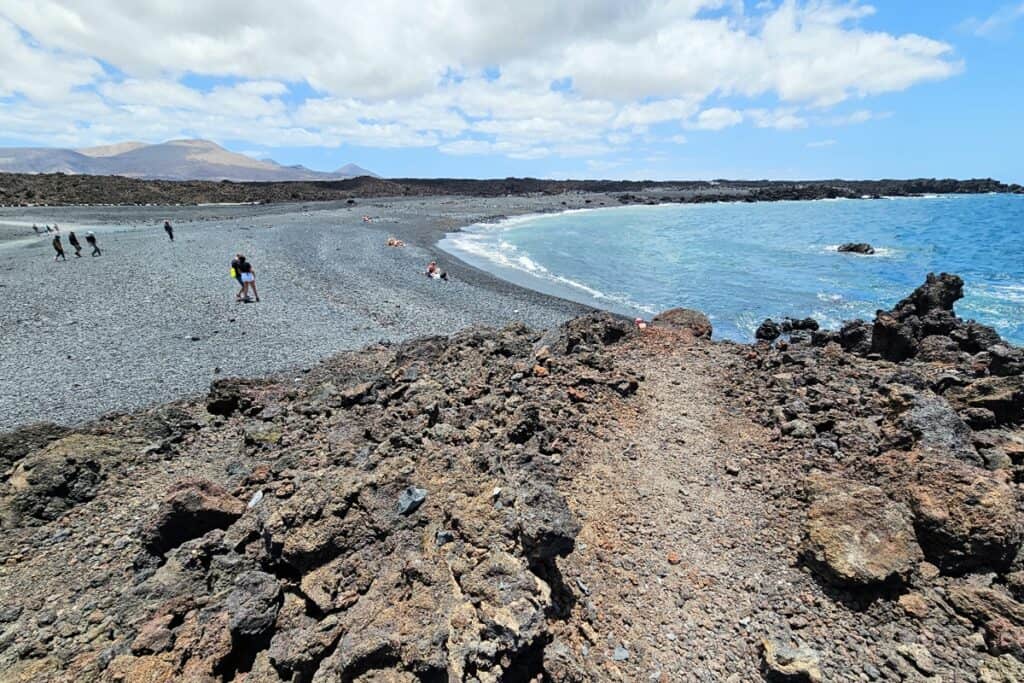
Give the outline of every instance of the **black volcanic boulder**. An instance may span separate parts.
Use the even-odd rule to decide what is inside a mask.
[[[819,324],[814,318],[808,317],[801,319],[797,319],[786,317],[781,324],[781,329],[783,333],[789,333],[795,331],[806,331],[813,332],[819,330]]]
[[[902,318],[914,315],[922,317],[935,310],[952,311],[955,303],[963,297],[963,280],[958,275],[943,273],[937,276],[933,273],[928,273],[925,283],[920,286],[909,296],[898,303],[893,310]]]
[[[658,328],[689,331],[694,337],[710,339],[713,331],[712,324],[705,314],[691,309],[681,308],[674,308],[665,311],[654,317],[651,323],[652,327]]]
[[[551,352],[569,354],[585,351],[593,351],[605,346],[617,343],[635,332],[635,327],[631,321],[605,312],[595,312],[570,320],[557,329],[548,331],[535,345],[538,350],[546,346]]]
[[[871,337],[872,333],[872,329],[871,325],[860,319],[844,323],[840,329],[838,335],[838,342],[844,350],[861,355],[869,353],[871,349],[872,345]]]
[[[889,311],[878,311],[872,328],[871,351],[890,361],[899,362],[916,356],[923,351],[928,358],[951,360],[950,348],[943,348],[943,340],[935,340],[923,345],[923,341],[929,337],[942,337],[951,340],[962,352],[977,353],[1002,343],[999,335],[992,328],[973,321],[963,321],[954,314],[954,303],[963,297],[963,280],[958,276],[945,273],[938,275],[930,273],[923,284]]]
[[[772,341],[778,338],[782,333],[782,329],[779,324],[770,319],[766,319],[757,329],[755,332],[755,338],[761,340]]]
[[[865,255],[871,255],[875,254],[875,250],[869,243],[845,243],[838,247],[838,252],[849,253],[855,253]]]

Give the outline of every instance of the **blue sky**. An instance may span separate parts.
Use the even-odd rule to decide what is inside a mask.
[[[153,142],[182,137],[210,138],[233,150],[326,171],[352,161],[386,176],[676,178],[991,177],[1024,183],[1024,145],[1019,130],[1024,104],[1024,2],[977,1],[971,2],[874,2],[694,0],[568,0],[558,3],[523,0],[510,7],[474,0],[350,2],[226,0],[203,7],[170,2],[9,0],[0,11],[0,145],[76,147],[130,140]]]

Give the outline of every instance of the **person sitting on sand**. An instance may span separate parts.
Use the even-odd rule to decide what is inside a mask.
[[[81,255],[82,247],[75,234],[74,231],[71,231],[68,236],[68,241],[70,245],[74,248],[75,252],[75,257],[80,259]]]
[[[99,249],[97,239],[95,235],[92,231],[89,231],[86,236],[86,240],[89,245],[93,248],[92,255],[94,257],[101,256],[101,250]]]
[[[163,226],[166,233],[168,234],[170,241],[174,242],[174,235],[173,228],[168,220],[165,220]]]
[[[438,271],[437,265],[435,261],[431,261],[428,265],[426,271],[426,275],[431,278],[437,277]]]
[[[404,247],[405,243],[401,240],[393,237],[389,237],[386,244],[390,247]]]
[[[55,235],[52,241],[53,248],[54,248],[56,253],[54,259],[55,262],[59,259],[66,261],[66,257],[62,245],[60,235]]]
[[[243,301],[248,302],[252,300],[248,294],[251,293],[256,302],[260,301],[258,293],[256,289],[255,280],[255,272],[251,263],[243,258],[240,263],[239,268],[241,275],[242,285],[243,289],[242,293]]]

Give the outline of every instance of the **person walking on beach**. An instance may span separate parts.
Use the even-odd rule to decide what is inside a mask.
[[[231,262],[230,274],[233,279],[235,279],[239,286],[239,290],[236,294],[236,301],[241,301],[245,288],[242,281],[240,265],[245,261],[245,257],[240,253],[235,255],[234,259]]]
[[[60,235],[55,235],[52,241],[53,248],[54,248],[56,253],[54,259],[55,262],[59,259],[66,261],[66,257],[62,245]]]
[[[174,235],[173,228],[168,220],[165,220],[163,226],[166,233],[168,234],[170,241],[174,242]]]
[[[74,232],[75,231],[70,231],[68,237],[68,241],[69,243],[75,251],[75,257],[80,259],[82,249],[81,245]]]
[[[101,256],[101,251],[98,246],[97,239],[93,232],[89,231],[87,234],[86,239],[87,243],[93,248],[92,257]]]
[[[250,292],[255,301],[259,303],[260,299],[255,284],[255,272],[250,262],[243,257],[239,267],[243,290],[242,291],[242,300],[246,302],[253,301],[250,297]]]

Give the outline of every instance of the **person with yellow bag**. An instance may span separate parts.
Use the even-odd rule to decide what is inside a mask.
[[[241,301],[245,288],[242,279],[241,266],[245,261],[245,257],[239,252],[231,262],[230,272],[230,276],[238,282],[240,288],[236,296],[236,301]]]

